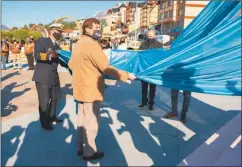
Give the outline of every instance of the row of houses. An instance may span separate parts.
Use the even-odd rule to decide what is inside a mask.
[[[178,35],[180,31],[182,31],[201,11],[208,3],[210,1],[197,1],[175,0],[148,0],[144,2],[128,2],[119,4],[115,7],[112,8],[105,12],[99,12],[95,17],[99,19],[103,22],[103,33],[107,33],[120,32],[124,34],[128,33],[137,29],[154,28],[162,34],[167,34],[173,36]]]

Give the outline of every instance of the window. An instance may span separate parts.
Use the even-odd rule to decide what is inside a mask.
[[[173,0],[168,0],[168,6],[169,6],[173,5]]]
[[[172,29],[173,27],[173,23],[170,23],[169,25],[169,29]]]
[[[173,11],[171,9],[169,12],[169,17],[173,17]]]
[[[179,9],[178,12],[178,16],[184,15],[183,14],[183,9]]]
[[[168,1],[165,2],[165,7],[168,7]]]
[[[167,18],[168,16],[168,12],[165,12],[164,14],[164,18]]]

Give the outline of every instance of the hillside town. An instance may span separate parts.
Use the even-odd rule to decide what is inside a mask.
[[[180,0],[176,1],[172,0],[150,0],[143,2],[132,2],[118,3],[114,7],[101,12],[96,13],[93,17],[101,21],[102,33],[103,38],[107,37],[112,39],[118,38],[125,37],[129,48],[138,49],[142,41],[145,40],[147,31],[149,29],[153,29],[156,33],[156,35],[160,35],[160,42],[164,36],[169,38],[171,41],[175,39],[203,9],[207,5],[209,1],[190,1]],[[54,21],[62,22],[67,19],[68,21],[64,22],[65,26],[63,34],[65,44],[70,44],[71,40],[76,40],[80,35],[82,33],[81,26],[86,19],[84,18],[80,19],[69,16],[61,16]],[[16,27],[12,28],[12,30],[20,29],[34,31],[42,31],[43,27],[47,29],[49,25],[37,24],[31,24],[31,25],[18,28]],[[9,31],[11,30],[5,27],[2,28]]]

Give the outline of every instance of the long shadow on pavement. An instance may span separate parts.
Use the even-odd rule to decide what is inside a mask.
[[[176,120],[161,119],[164,115],[171,110],[170,103],[170,90],[165,88],[158,87],[156,98],[156,109],[150,112],[148,109],[140,109],[137,107],[141,99],[141,83],[135,81],[132,86],[124,85],[121,83],[113,87],[107,89],[105,98],[105,102],[112,104],[108,107],[118,110],[118,120],[124,124],[120,130],[119,128],[120,135],[124,131],[128,132],[132,139],[134,145],[137,150],[142,153],[146,153],[149,158],[153,161],[153,165],[176,165],[184,158],[190,154],[208,139],[213,134],[225,125],[229,121],[237,115],[239,111],[231,111],[227,112],[221,109],[212,106],[197,99],[192,96],[190,107],[188,113],[188,121],[185,125]],[[181,106],[183,98],[180,92],[179,97],[179,106]],[[145,128],[143,122],[149,123],[149,127]]]
[[[17,82],[15,82],[8,85],[3,88],[1,94],[2,94],[1,101],[1,116],[4,117],[8,116],[13,112],[17,111],[17,106],[11,103],[11,100],[18,97],[22,95],[31,89],[29,88],[25,88],[24,90],[20,91],[13,91],[13,89],[23,85],[27,83],[28,82],[22,83],[24,84],[17,85]]]
[[[140,81],[138,81],[130,85],[119,84],[108,87],[105,91],[105,99],[101,113],[100,128],[97,140],[97,144],[98,148],[105,152],[105,158],[97,162],[102,166],[113,165],[125,166],[130,165],[164,165],[168,166],[178,164],[180,160],[187,156],[197,148],[212,134],[219,130],[225,124],[235,116],[240,111],[232,112],[226,112],[192,97],[190,109],[188,113],[188,122],[184,125],[177,123],[176,120],[166,120],[161,118],[164,114],[170,111],[170,90],[158,87],[156,99],[156,109],[151,112],[146,109],[141,110],[137,107],[141,99]],[[72,120],[77,118],[63,111],[59,117],[64,118],[64,123],[56,125],[54,131],[48,132],[41,129],[38,121],[31,122],[24,132],[23,139],[18,138],[23,132],[22,128],[17,126],[2,135],[2,155],[4,155],[2,159],[2,165],[6,165],[7,160],[15,161],[11,165],[33,165],[52,166],[56,165],[65,166],[84,166],[88,165],[76,155],[76,128]],[[183,98],[179,98],[180,106]],[[14,153],[17,153],[13,158]]]

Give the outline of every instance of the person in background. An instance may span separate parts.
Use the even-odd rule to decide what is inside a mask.
[[[127,50],[127,44],[125,42],[125,38],[122,37],[120,40],[119,44],[117,49],[120,50]]]
[[[149,110],[154,110],[154,101],[156,89],[156,85],[147,83],[148,82],[142,81],[141,80],[142,86],[142,103],[138,106],[141,107],[141,108],[146,106],[148,101],[149,106]],[[162,44],[155,39],[156,36],[154,30],[149,30],[148,33],[148,39],[142,43],[139,49],[140,50],[144,50],[158,48],[162,48]],[[149,85],[149,102],[147,96],[147,95],[148,87]]]
[[[9,53],[9,49],[5,41],[1,40],[1,54],[2,68],[0,69],[5,70],[7,69],[6,64],[6,56],[8,51]]]
[[[112,48],[108,47],[107,48],[108,43],[108,39],[104,39],[106,38],[102,39],[99,41],[101,48],[102,46],[103,51],[107,57],[108,59],[109,60],[110,60],[110,56]]]
[[[51,24],[48,38],[39,38],[36,42],[34,48],[34,54],[36,62],[37,62],[35,68],[33,78],[32,80],[36,82],[35,83],[38,95],[39,105],[39,111],[41,127],[46,130],[53,130],[52,124],[53,122],[57,123],[61,123],[63,120],[57,118],[56,114],[58,105],[59,103],[61,90],[60,86],[59,75],[57,69],[59,64],[65,67],[68,67],[60,61],[57,51],[61,49],[58,41],[61,39],[63,30],[63,24]]]
[[[27,37],[26,42],[24,46],[25,55],[26,55],[28,61],[29,69],[27,70],[34,70],[34,59],[33,55],[34,49],[34,43],[33,39],[32,39],[29,37]]]
[[[78,142],[77,153],[79,156],[83,156],[83,160],[93,160],[102,158],[105,153],[97,151],[95,140],[98,133],[99,122],[100,116],[100,104],[103,100],[104,96],[104,86],[105,88],[104,76],[108,75],[116,79],[129,83],[136,78],[132,75],[124,71],[119,70],[111,66],[98,41],[100,40],[102,36],[101,32],[100,21],[95,18],[91,18],[85,20],[82,26],[83,34],[80,38],[76,46],[73,50],[72,55],[68,63],[69,67],[72,71],[72,75],[73,95],[75,100],[78,105]]]
[[[178,114],[178,100],[179,90],[173,89],[171,89],[171,101],[172,111],[165,115],[164,118],[169,118],[176,117]],[[189,108],[190,101],[191,97],[191,92],[187,91],[183,91],[183,102],[181,116],[180,121],[183,123],[187,122],[186,121],[186,115]]]
[[[9,55],[9,51],[10,45],[9,38],[7,36],[5,39],[5,43],[8,48],[8,51],[6,53],[6,64],[8,64]]]
[[[74,47],[78,40],[77,38],[73,38],[73,40],[72,38],[70,42],[70,46],[69,50],[72,52],[73,47]]]
[[[112,45],[111,38],[109,37],[105,37],[104,40],[106,42],[106,46],[105,49],[112,49]]]
[[[21,69],[22,67],[21,59],[20,54],[21,50],[21,46],[18,41],[17,42],[15,38],[12,39],[12,44],[10,45],[10,49],[12,53],[13,57],[14,70],[16,70],[17,66],[18,63],[18,69]]]
[[[176,117],[178,114],[178,100],[179,90],[173,89],[171,89],[171,104],[172,108],[171,112],[170,112],[163,117],[165,118],[169,118]],[[183,102],[181,116],[180,120],[183,124],[184,123],[187,121],[186,119],[187,111],[188,113],[191,97],[191,92],[189,91],[184,91],[183,89]],[[169,42],[165,44],[165,46],[168,50],[169,49],[172,43],[172,41],[169,41]]]
[[[118,38],[115,38],[112,43],[112,49],[115,50],[118,48],[118,43],[119,45]]]
[[[33,36],[30,36],[31,41],[35,44],[36,41],[35,40]]]

